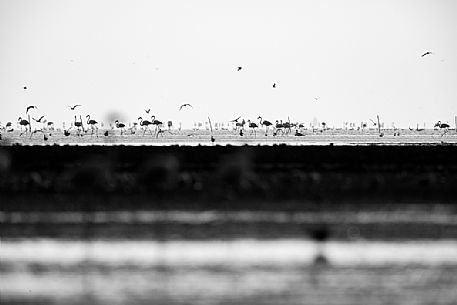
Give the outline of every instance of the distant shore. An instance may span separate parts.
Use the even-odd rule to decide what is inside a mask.
[[[425,130],[405,129],[390,129],[382,130],[380,135],[377,130],[347,130],[343,129],[313,130],[309,129],[301,130],[298,136],[293,128],[290,133],[274,135],[271,129],[265,136],[265,130],[256,130],[255,134],[252,130],[244,130],[241,137],[239,131],[229,130],[181,130],[164,130],[158,135],[148,131],[144,135],[142,130],[136,130],[134,135],[129,130],[122,136],[119,130],[105,129],[98,129],[98,135],[91,135],[91,130],[79,137],[75,130],[71,130],[69,135],[65,136],[63,130],[51,130],[36,132],[34,134],[20,135],[20,131],[16,130],[12,132],[1,132],[0,146],[19,145],[78,145],[82,146],[91,145],[120,145],[139,146],[143,145],[158,146],[168,146],[172,145],[187,146],[197,146],[232,145],[236,146],[251,145],[281,145],[281,144],[298,146],[305,145],[346,145],[352,146],[363,145],[457,145],[457,133],[453,128],[446,131],[430,129]]]

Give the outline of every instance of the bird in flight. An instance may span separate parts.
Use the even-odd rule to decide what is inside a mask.
[[[321,97],[314,97],[314,100],[317,102],[320,98]]]
[[[33,118],[33,120],[35,120],[37,122],[41,122],[41,121],[44,117],[44,115],[42,116],[38,119]]]
[[[191,104],[188,103],[182,104],[179,109],[180,112],[182,108],[188,106],[192,107],[193,109],[193,106]]]
[[[243,67],[239,66],[237,67],[237,71],[239,71],[243,69],[241,68]]]
[[[239,117],[235,119],[230,121],[231,122],[238,122],[238,121],[241,117],[240,115]]]
[[[428,51],[424,53],[420,56],[423,57],[425,57],[423,56],[434,54],[432,52]]]
[[[276,83],[273,83],[272,87],[275,88],[276,88]]]
[[[150,109],[145,109],[145,111],[148,115],[149,114],[151,109],[149,108]]]
[[[68,106],[71,110],[75,110],[77,108],[75,107],[81,106],[83,106],[78,104],[73,106],[68,105]]]
[[[31,105],[26,108],[26,112],[27,114],[29,110],[33,108],[38,109],[37,106]]]

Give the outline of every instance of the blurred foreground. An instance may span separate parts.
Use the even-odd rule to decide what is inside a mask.
[[[457,279],[457,149],[451,146],[385,147],[292,147],[284,146],[262,147],[24,147],[0,147],[0,303],[9,304],[360,304],[455,304]]]

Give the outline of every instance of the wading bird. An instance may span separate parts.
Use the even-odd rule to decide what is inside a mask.
[[[251,127],[254,133],[256,138],[256,128],[258,128],[258,125],[257,124],[252,122],[249,120],[247,122],[248,124],[248,126],[250,129]],[[252,135],[252,132],[251,133]]]
[[[67,107],[68,107],[72,110],[74,110],[78,107],[83,106],[78,104],[73,106],[67,105]]]
[[[186,106],[193,108],[193,106],[191,104],[188,103],[182,104],[179,109],[180,112],[183,107],[188,107]]]
[[[451,126],[450,125],[445,123],[441,123],[441,121],[439,121],[434,125],[435,129],[437,127],[441,129],[447,129]]]
[[[116,128],[120,129],[121,130],[121,134],[122,136],[125,130],[125,124],[120,122],[118,121],[120,120],[115,120],[115,124]]]
[[[87,120],[87,124],[91,127],[91,131],[92,131],[91,135],[93,135],[94,131],[95,128],[96,136],[98,136],[98,127],[96,126],[98,123],[97,121],[90,118],[90,115],[86,115]]]
[[[28,127],[30,130],[30,124],[28,120],[24,119],[23,120],[21,116],[20,118],[19,116],[18,121],[21,127],[21,131],[20,136],[25,132],[22,132],[22,127],[24,127],[25,131],[26,136],[27,135]]]
[[[265,126],[266,130],[265,128],[265,136],[267,136],[268,131],[269,127],[273,125],[270,121],[265,120],[264,121],[260,115],[258,118],[260,120],[259,122],[260,126]]]
[[[158,133],[160,129],[160,128],[163,124],[164,123],[158,120],[157,121],[155,115],[152,115],[151,117],[152,125],[154,125],[156,129],[157,133],[158,136]]]
[[[151,135],[153,135],[152,131],[149,127],[149,125],[153,125],[152,124],[151,122],[147,120],[143,120],[142,116],[137,119],[140,120],[140,126],[144,127],[143,137],[145,134],[147,128],[151,133]]]
[[[81,116],[80,115],[80,120],[78,123],[77,118],[75,114],[74,119],[75,117],[74,125],[77,129],[77,134],[78,136],[82,136],[81,132],[81,128],[84,133],[84,129]]]

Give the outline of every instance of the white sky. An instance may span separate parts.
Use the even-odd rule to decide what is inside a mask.
[[[26,105],[35,104],[40,108],[31,114],[36,117],[44,114],[51,122],[72,121],[74,114],[65,105],[83,104],[78,114],[90,114],[99,121],[107,120],[108,114],[118,113],[120,118],[127,122],[146,115],[143,109],[148,108],[162,121],[186,122],[203,121],[209,115],[214,122],[230,120],[240,115],[255,120],[260,115],[269,120],[282,119],[309,123],[315,117],[329,125],[341,126],[343,121],[367,121],[379,114],[383,121],[405,127],[426,123],[430,125],[438,120],[453,123],[457,110],[457,1],[453,0],[228,0],[158,0],[154,1],[124,0],[0,0],[0,122],[15,121],[24,114]],[[179,104],[192,103],[194,108],[178,112]],[[433,51],[433,55],[420,57],[424,51]],[[236,71],[236,66],[243,66],[243,71]]]

